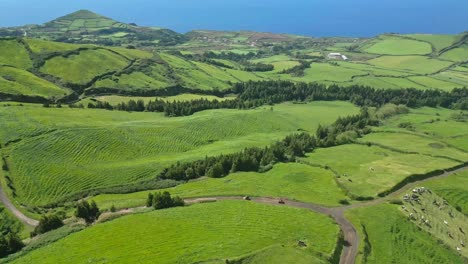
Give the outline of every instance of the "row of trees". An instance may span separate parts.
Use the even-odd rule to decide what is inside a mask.
[[[282,141],[263,148],[247,148],[240,152],[227,155],[222,155],[211,157],[207,157],[203,160],[191,162],[175,164],[161,172],[158,176],[159,179],[171,179],[181,181],[185,181],[205,176],[216,178],[223,177],[231,173],[242,171],[250,171],[263,172],[271,169],[275,163],[282,162],[294,161],[296,156],[304,156],[306,152],[312,151],[316,145],[316,138],[306,133],[291,134]]]
[[[168,102],[161,100],[150,101],[147,105],[141,100],[133,100],[113,106],[105,102],[90,103],[87,107],[113,110],[134,111],[164,112],[166,116],[183,116],[190,115],[196,112],[209,109],[247,109],[263,105],[280,103],[288,101],[330,101],[334,100],[349,101],[359,106],[368,106],[379,107],[389,103],[411,107],[420,107],[425,106],[434,107],[438,106],[448,108],[468,110],[468,88],[455,89],[450,92],[435,90],[399,89],[378,89],[362,86],[341,87],[336,85],[329,86],[313,83],[297,83],[277,80],[279,81],[269,81],[238,83],[225,93],[235,93],[240,95],[236,99],[220,101],[216,100],[211,101],[204,99],[185,101]]]
[[[152,207],[157,210],[162,209],[170,208],[173,207],[184,206],[185,204],[184,200],[181,198],[177,196],[172,198],[170,193],[166,191],[163,192],[149,193],[147,199],[146,206],[148,207]]]

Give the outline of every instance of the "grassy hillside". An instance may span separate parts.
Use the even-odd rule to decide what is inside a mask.
[[[363,50],[367,52],[375,54],[396,55],[423,55],[428,54],[432,52],[431,45],[425,42],[406,39],[395,36],[382,36],[377,39],[368,47]]]
[[[195,180],[191,182],[171,188],[167,189],[171,194],[178,195],[185,198],[215,196],[227,196],[231,195],[238,196],[282,197],[302,201],[335,206],[339,205],[339,201],[347,198],[337,185],[334,179],[334,175],[330,171],[301,164],[278,164],[271,170],[264,173],[246,172],[234,173],[222,179],[214,179],[210,178]],[[109,208],[113,205],[117,208],[124,208],[141,206],[145,205],[148,191],[128,194],[105,194],[97,196],[93,199],[103,208]]]
[[[142,263],[154,263],[155,258],[160,263],[191,263],[209,261],[217,263],[228,259],[232,259],[274,246],[282,246],[290,250],[299,250],[298,257],[321,255],[321,259],[330,256],[334,248],[338,233],[338,228],[330,218],[304,210],[256,204],[242,201],[228,201],[194,205],[184,208],[178,208],[128,216],[109,222],[97,225],[81,232],[73,234],[49,246],[35,251],[11,263],[30,263],[39,261],[43,263],[82,263],[84,259],[88,261],[103,261],[115,263],[137,262]],[[308,246],[302,249],[297,246],[299,240],[305,241]],[[119,250],[114,249],[118,243]],[[52,252],[62,252],[56,255]]]
[[[444,263],[446,264],[465,263],[463,259],[458,255],[454,249],[450,249],[441,245],[436,238],[421,229],[407,219],[403,212],[399,210],[397,205],[392,205],[385,204],[366,208],[356,209],[345,213],[357,228],[360,236],[361,242],[359,259],[357,263],[422,263]]]
[[[344,145],[323,149],[319,149],[309,155],[302,161],[305,163],[315,165],[327,166],[337,173],[338,180],[353,196],[370,197],[375,196],[379,193],[389,189],[407,177],[413,174],[423,174],[439,168],[450,168],[460,163],[446,159],[429,157],[417,154],[404,154],[374,146],[370,147],[363,145]],[[408,144],[412,141],[407,141],[401,140],[400,145]]]
[[[466,171],[451,176],[446,178],[436,179],[431,180],[423,184],[428,188],[432,190],[440,196],[449,202],[449,204],[456,208],[456,210],[460,210],[463,214],[468,215],[468,172]]]
[[[22,69],[27,69],[31,67],[32,63],[29,56],[27,51],[23,44],[15,40],[0,40],[0,50],[3,50],[0,54],[0,65],[7,65],[15,67]]]
[[[103,110],[63,109],[50,109],[33,106],[0,108],[0,115],[5,122],[0,133],[2,142],[22,140],[3,150],[9,155],[10,173],[16,189],[17,200],[26,204],[37,205],[49,203],[77,192],[103,187],[132,183],[153,178],[164,168],[178,161],[202,159],[207,155],[225,154],[241,150],[250,146],[264,146],[300,129],[313,132],[319,124],[330,124],[339,116],[357,112],[357,108],[348,103],[336,102],[316,102],[309,104],[294,104],[290,103],[251,110],[214,110],[201,112],[189,117],[173,118],[165,118],[161,114],[113,112]]]

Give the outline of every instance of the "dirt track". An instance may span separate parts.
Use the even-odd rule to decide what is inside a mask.
[[[28,217],[25,215],[14,206],[8,198],[6,194],[0,184],[0,199],[1,203],[17,217],[20,221],[27,225],[32,226],[32,227],[37,226],[38,222],[38,221]]]
[[[459,169],[447,172],[444,173],[438,176],[431,177],[427,179],[406,184],[406,185],[385,197],[366,202],[359,203],[351,205],[338,207],[330,207],[309,203],[295,201],[286,199],[282,199],[284,204],[279,203],[280,198],[262,197],[252,197],[251,200],[245,202],[253,202],[278,206],[284,206],[308,209],[315,212],[331,216],[340,227],[343,233],[346,244],[343,248],[340,259],[340,264],[354,264],[359,250],[359,237],[355,228],[344,216],[345,211],[352,209],[375,205],[385,202],[392,198],[399,196],[408,188],[422,183],[429,180],[446,177],[459,172],[466,170],[468,166],[466,166]],[[10,201],[3,190],[0,185],[0,201],[20,220],[24,223],[31,226],[36,226],[39,222],[26,216],[15,207]],[[216,197],[204,197],[187,199],[183,200],[188,204],[207,202],[213,202],[223,200],[243,200],[243,197],[239,196],[218,196]]]

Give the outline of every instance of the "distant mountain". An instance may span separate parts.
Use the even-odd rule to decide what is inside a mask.
[[[115,45],[136,44],[142,46],[165,45],[172,45],[184,42],[187,38],[183,35],[168,29],[144,27],[137,26],[135,23],[128,24],[120,22],[114,20],[87,10],[80,10],[78,11],[56,19],[41,25],[36,25],[8,28],[0,30],[0,36],[19,36],[38,37],[56,41],[75,43],[90,43],[108,45]]]

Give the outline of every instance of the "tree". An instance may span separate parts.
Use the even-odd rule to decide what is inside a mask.
[[[154,194],[153,205],[154,209],[158,210],[159,209],[164,209],[172,207],[183,206],[185,205],[185,203],[179,196],[172,198],[170,193],[166,191],[162,193],[160,192]]]
[[[31,236],[34,236],[38,234],[42,234],[50,231],[62,227],[64,224],[62,220],[59,216],[55,215],[49,215],[51,216],[44,215],[40,220],[38,226],[36,226],[34,230],[31,234]]]
[[[78,202],[75,214],[76,217],[82,218],[89,224],[97,220],[100,214],[100,211],[95,201],[91,201],[91,204],[89,203],[85,200]]]
[[[153,206],[154,195],[152,193],[148,193],[148,195],[146,203],[146,207],[150,207]]]
[[[23,248],[24,244],[16,233],[9,233],[5,236],[0,237],[0,258],[4,257],[10,254],[17,252]]]

